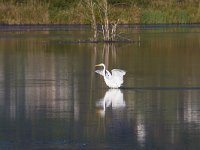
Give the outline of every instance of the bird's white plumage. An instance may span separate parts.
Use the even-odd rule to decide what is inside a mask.
[[[103,76],[103,69],[101,70],[96,70],[95,72]]]
[[[126,71],[119,69],[113,69],[112,71],[111,69],[112,75],[113,76],[118,76],[123,77],[126,73]]]
[[[95,72],[103,76],[104,78],[104,80],[107,86],[111,88],[119,88],[123,83],[123,77],[126,73],[126,71],[119,69],[113,69],[111,72],[111,74],[107,69],[106,71],[105,66],[104,64],[100,64],[95,66],[103,66],[103,69],[99,70],[96,70]]]

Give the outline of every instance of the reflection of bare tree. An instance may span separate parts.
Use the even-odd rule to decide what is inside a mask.
[[[92,67],[93,69],[96,64],[97,58],[97,45],[94,45],[93,49],[94,51],[94,56],[92,58],[94,59],[91,59],[91,66],[94,66]],[[91,82],[90,89],[94,88],[93,87],[92,88],[93,84],[94,79],[93,81],[94,77],[94,71],[91,71]]]
[[[59,65],[60,62],[57,59],[54,54],[50,54],[46,60],[42,52],[39,57],[36,61],[30,52],[30,54],[28,57],[28,61],[27,63],[29,67],[26,68],[27,72],[25,77],[26,79],[25,88],[26,86],[25,99],[26,103],[27,119],[35,116],[37,112],[42,112],[46,113],[45,115],[51,118],[58,118],[69,117],[70,114],[66,111],[74,111],[74,119],[77,118],[77,115],[76,110],[74,105],[78,102],[74,101],[68,101],[68,99],[74,98],[75,87],[74,86],[74,78],[72,74],[66,78],[63,71],[67,69],[71,72],[74,70],[73,65],[63,66]],[[30,64],[39,64],[39,68]],[[57,114],[53,112],[61,112]],[[69,59],[65,61],[71,61]],[[75,106],[78,108],[78,105]],[[34,110],[38,109],[38,111]]]
[[[104,44],[103,51],[103,59],[104,57],[103,61],[106,66],[109,66],[109,60],[111,56],[111,61],[113,61],[113,63],[116,63],[116,48],[114,44]]]
[[[107,44],[100,45],[102,44],[98,44],[92,45],[93,53],[94,51],[91,61],[92,66],[94,67],[96,64],[103,63],[108,67],[110,63],[113,64],[117,63],[116,62],[117,57],[117,53],[115,44],[105,43]]]

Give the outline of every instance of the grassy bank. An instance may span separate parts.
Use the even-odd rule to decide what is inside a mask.
[[[15,3],[11,1],[7,1],[3,2],[0,2],[0,23],[3,24],[44,24],[49,23],[49,7],[47,3],[41,3],[39,2],[37,3],[33,1],[30,1],[26,3]]]
[[[129,24],[134,24],[138,23],[147,24],[172,23],[200,23],[200,2],[197,0],[170,0],[166,2],[166,0],[148,0],[144,1],[134,0],[109,0],[109,17],[112,22],[119,19],[119,23]],[[3,24],[50,24],[48,23],[57,24],[82,24],[89,23],[90,20],[86,14],[87,11],[84,6],[82,0],[59,0],[55,1],[51,0],[16,0],[6,0],[8,1],[0,0],[0,23]],[[97,19],[97,21],[101,21]]]

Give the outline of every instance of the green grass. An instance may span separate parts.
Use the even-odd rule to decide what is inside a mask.
[[[89,23],[89,19],[87,15],[86,11],[83,5],[80,0],[60,0],[56,1],[52,0],[20,0],[24,2],[17,3],[13,0],[7,1],[0,0],[0,23],[3,24],[58,24],[85,24]],[[147,24],[152,24],[175,23],[200,23],[200,2],[192,3],[180,0],[178,0],[182,2],[178,4],[177,0],[168,0],[170,1],[162,0],[147,0],[143,1],[137,0],[127,0],[120,4],[121,0],[109,0],[110,4],[109,16],[111,22],[119,19],[120,23],[129,24],[127,23],[134,24],[138,23]],[[101,22],[99,18],[98,23]]]
[[[148,24],[153,24],[170,23],[179,23],[183,24],[188,23],[192,23],[192,16],[187,10],[182,10],[176,9],[178,10],[170,9],[166,9],[165,11],[159,10],[154,10],[150,9],[152,10],[144,10],[141,15],[141,22],[139,23]],[[194,17],[193,20],[195,20]],[[195,21],[193,22],[194,24],[195,22]]]
[[[144,10],[141,14],[141,18],[140,22],[143,24],[157,24],[167,22],[168,18],[168,17],[167,13],[159,10]]]
[[[1,2],[0,5],[0,23],[3,24],[42,24],[49,23],[49,17],[48,8],[48,4],[44,4],[40,3],[34,4],[36,3],[17,4],[10,2]]]

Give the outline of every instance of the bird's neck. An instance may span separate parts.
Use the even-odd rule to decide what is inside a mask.
[[[106,72],[105,65],[103,65],[103,72],[105,76],[106,74]]]

